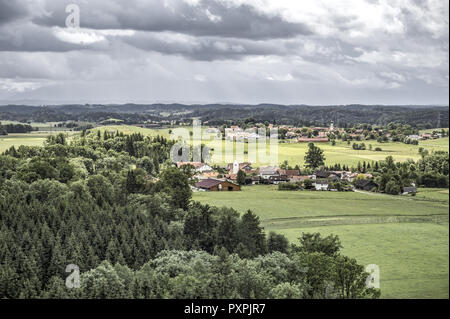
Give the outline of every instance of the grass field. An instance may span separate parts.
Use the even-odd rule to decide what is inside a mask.
[[[42,146],[48,135],[60,133],[60,131],[34,131],[36,132],[24,133],[17,133],[9,134],[6,136],[0,136],[0,153],[1,153],[8,149],[12,146],[19,147],[20,145],[31,146]],[[77,134],[74,132],[65,132],[70,135]]]
[[[346,193],[303,191],[278,191],[275,186],[258,186],[244,187],[242,192],[194,192],[194,199],[211,205],[232,207],[241,212],[251,209],[259,216],[266,231],[275,231],[286,235],[290,241],[295,242],[302,232],[319,232],[325,235],[333,233],[340,236],[344,247],[343,253],[356,258],[362,265],[375,264],[380,266],[382,298],[449,298],[448,276],[449,260],[448,189],[421,189],[416,197],[404,197],[350,192]]]
[[[395,142],[383,143],[379,143],[375,141],[364,141],[368,149],[371,144],[373,150],[368,150],[363,151],[353,150],[351,145],[347,145],[347,142],[338,141],[334,147],[329,143],[317,143],[316,145],[323,149],[326,159],[325,164],[334,164],[338,163],[352,166],[356,166],[358,162],[383,160],[390,155],[397,161],[405,161],[409,159],[415,160],[420,159],[419,148],[422,147],[430,151],[449,150],[449,138],[444,138],[435,140],[421,141],[418,146]],[[287,143],[278,143],[278,163],[283,163],[286,159],[292,167],[298,164],[301,168],[304,164],[304,158],[308,145],[307,143]],[[149,129],[132,126],[122,125],[110,125],[97,128],[102,131],[106,130],[111,131],[119,130],[127,134],[140,132],[144,135],[150,135],[154,136],[158,134],[170,138],[169,129]],[[215,157],[214,153],[224,149],[224,142],[220,141],[212,140],[204,143],[214,150],[212,161],[213,164],[226,164],[234,161],[234,158],[220,158],[220,156]],[[247,144],[244,143],[243,150],[248,151]],[[378,147],[382,148],[381,152],[373,151]],[[263,163],[256,162],[254,166],[258,166]],[[248,156],[244,154],[244,160],[248,160]],[[269,151],[269,145],[267,145],[267,154]],[[234,149],[237,149],[235,144]]]
[[[449,138],[444,138],[436,140],[421,141],[418,146],[401,143],[379,143],[375,141],[365,141],[367,148],[372,144],[372,149],[379,147],[383,150],[379,152],[369,150],[361,151],[353,150],[351,146],[344,142],[338,141],[334,147],[329,143],[316,143],[323,150],[326,158],[325,163],[329,165],[338,163],[353,166],[357,166],[358,162],[368,162],[385,159],[389,155],[393,156],[396,161],[405,161],[408,159],[418,160],[421,156],[418,152],[419,146],[431,151],[444,150],[449,151]],[[308,147],[307,143],[278,143],[278,163],[283,163],[286,159],[292,167],[298,164],[301,168],[304,164],[304,156]],[[28,134],[12,134],[6,137],[0,137],[0,153],[12,145],[41,145],[45,138],[46,132],[42,131]],[[136,133],[140,133],[146,136],[154,136],[159,135],[170,138],[169,128],[161,129],[150,129],[127,125],[108,125],[106,126],[100,126],[94,130],[107,131],[120,131],[126,134]],[[224,150],[224,142],[212,140],[204,143],[214,150],[211,163],[222,165],[235,161],[233,157],[221,158],[217,155],[220,149]],[[266,164],[252,161],[255,167]],[[244,143],[243,148],[244,152],[247,151],[247,144]],[[243,160],[248,160],[247,155],[243,155]],[[239,142],[234,145],[234,149],[236,149],[236,144],[243,144]],[[269,145],[267,145],[267,154],[269,151]]]

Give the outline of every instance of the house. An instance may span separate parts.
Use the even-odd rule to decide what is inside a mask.
[[[193,166],[195,171],[200,173],[209,172],[213,171],[213,168],[207,164],[206,163],[196,162],[179,162],[176,164],[178,168],[180,168],[186,165],[190,165]]]
[[[230,172],[230,174],[236,174],[241,170],[247,173],[251,172],[253,169],[251,165],[251,163],[247,162],[242,163],[238,163],[236,160],[234,163],[230,163],[227,167]]]
[[[410,194],[414,194],[418,192],[416,191],[418,191],[416,187],[412,186],[410,187],[404,187],[403,189],[403,194],[402,192],[403,195]]]
[[[281,174],[281,171],[280,174],[281,175],[285,175],[290,179],[296,176],[300,176],[300,171],[298,170],[292,170],[286,169],[288,170],[284,170],[284,174]]]
[[[412,140],[418,140],[422,138],[418,135],[410,135],[406,137],[409,139]]]
[[[378,185],[371,179],[360,179],[355,182],[355,187],[358,189],[366,191],[371,191],[374,187],[378,187]]]
[[[329,186],[329,184],[328,180],[316,180],[315,185],[315,189],[319,191],[327,191]]]
[[[196,183],[195,186],[198,189],[206,191],[240,191],[241,189],[239,185],[227,180],[218,179],[212,178],[207,178],[209,179],[202,180]]]
[[[253,176],[252,175],[251,180],[252,185],[255,185],[260,184],[260,177],[258,176]]]
[[[237,174],[234,174],[230,173],[232,174],[227,174],[225,175],[226,179],[230,180],[234,182],[238,181],[237,180]]]
[[[317,171],[312,175],[314,176],[313,179],[325,179],[329,177],[332,173],[333,172],[322,170],[318,171]]]
[[[282,175],[278,176],[270,176],[269,179],[270,183],[277,185],[281,183],[285,183],[289,180],[288,179],[286,175]]]
[[[278,167],[266,166],[262,166],[264,167],[260,167],[259,172],[259,176],[264,179],[268,180],[271,176],[280,176],[278,169]]]

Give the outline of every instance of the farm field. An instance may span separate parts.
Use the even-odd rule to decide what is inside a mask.
[[[308,191],[278,191],[275,186],[258,185],[243,188],[243,192],[194,192],[194,200],[217,206],[230,206],[242,213],[250,209],[259,216],[266,231],[274,231],[284,234],[291,242],[295,242],[302,232],[319,232],[324,235],[333,234],[339,235],[344,246],[343,253],[356,258],[362,265],[375,264],[380,265],[382,298],[449,298],[448,275],[449,260],[448,249],[449,232],[448,219],[448,189],[420,189],[416,197],[401,197],[377,194],[320,192]]]
[[[357,166],[358,162],[368,162],[382,160],[389,156],[393,156],[396,161],[405,161],[409,159],[417,160],[420,159],[419,148],[422,147],[430,151],[449,150],[449,137],[440,139],[421,141],[418,146],[395,142],[383,143],[379,143],[375,141],[365,141],[366,146],[372,145],[372,148],[380,147],[383,151],[379,152],[367,150],[363,151],[353,150],[351,146],[344,142],[338,141],[334,147],[329,143],[317,143],[316,145],[323,149],[326,158],[325,164],[330,165],[339,163],[351,166]],[[286,159],[292,167],[298,164],[301,168],[304,164],[304,156],[308,147],[307,143],[287,143],[278,143],[278,163],[283,163]],[[44,140],[46,135],[55,133],[55,131],[48,132],[42,131],[25,134],[12,134],[5,137],[0,137],[0,152],[1,152],[13,145],[17,146],[22,145],[41,145]],[[120,131],[126,134],[140,133],[146,136],[153,136],[160,135],[170,139],[170,129],[151,129],[128,125],[108,125],[106,126],[99,126],[93,130],[117,132],[115,131]],[[212,140],[204,143],[213,150],[212,164],[223,165],[234,161],[234,158],[225,158],[215,155],[221,148],[224,149],[224,142]],[[252,165],[256,167],[267,164],[256,162]],[[244,143],[243,148],[244,152],[248,151],[247,144]],[[237,144],[242,144],[240,141],[234,144],[234,150]],[[249,160],[245,154],[242,160]],[[269,154],[269,145],[266,146],[267,152]],[[192,130],[189,126],[185,129]],[[76,134],[74,131],[68,133]]]
[[[57,131],[58,132],[66,131],[70,131],[71,129],[64,127],[57,127],[58,123],[59,124],[64,122],[36,122],[24,123],[16,121],[0,120],[0,123],[5,125],[10,124],[28,124],[32,126],[33,128],[37,128],[40,133],[51,132]],[[89,124],[87,123],[82,123],[85,124]]]
[[[60,133],[56,131],[51,132],[49,131],[43,132],[45,131],[34,131],[36,132],[24,133],[12,133],[5,136],[0,136],[0,153],[8,149],[12,146],[19,147],[20,145],[31,146],[42,146],[48,135]],[[70,135],[75,134],[72,132],[66,132]]]
[[[426,148],[429,152],[442,150],[449,151],[449,137],[435,140],[422,141],[417,145],[409,145],[397,142],[381,143],[374,141],[364,141],[367,147],[371,144],[373,149],[379,147],[383,150],[380,152],[367,150],[363,151],[353,150],[351,145],[347,145],[347,142],[338,141],[334,147],[329,143],[317,143],[316,145],[323,149],[326,158],[325,163],[329,165],[338,163],[353,166],[357,166],[358,162],[368,162],[382,160],[389,156],[393,156],[396,161],[405,161],[409,159],[417,160],[421,158],[418,151],[420,147]],[[278,162],[283,163],[286,159],[292,167],[298,164],[301,168],[304,164],[304,156],[307,150],[308,143],[287,143],[278,143]],[[152,136],[159,135],[170,138],[170,129],[149,129],[126,125],[110,125],[95,128],[102,131],[114,131],[118,130],[127,134],[140,132],[141,134]],[[214,150],[212,159],[211,163],[221,165],[233,162],[234,158],[221,158],[214,153],[224,149],[224,141],[211,140],[203,143]],[[244,143],[243,148],[244,152],[248,151],[247,144]],[[253,166],[257,167],[264,163],[257,163]],[[269,145],[266,146],[267,154],[269,151]],[[249,160],[245,154],[243,160]],[[190,126],[185,128],[191,130]],[[235,144],[243,144],[239,142]]]

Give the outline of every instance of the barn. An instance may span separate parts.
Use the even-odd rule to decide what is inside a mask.
[[[226,180],[212,178],[208,178],[200,181],[195,184],[195,187],[202,190],[209,191],[239,191],[241,190],[240,185],[234,183],[230,181]]]

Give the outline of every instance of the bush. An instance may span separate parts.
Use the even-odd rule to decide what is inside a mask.
[[[298,183],[280,183],[282,184],[278,184],[278,190],[288,190],[292,191],[299,190],[301,187],[302,186]]]
[[[395,180],[391,180],[386,184],[385,191],[387,194],[396,195],[400,194],[401,192],[401,186]]]

